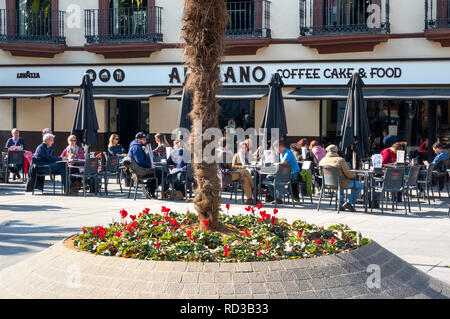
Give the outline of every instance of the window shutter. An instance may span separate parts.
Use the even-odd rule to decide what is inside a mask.
[[[437,25],[447,25],[448,23],[448,0],[437,0],[437,9],[436,7],[437,13]]]
[[[314,28],[313,29],[313,33],[318,33],[318,30],[319,32],[321,26],[323,26],[324,22],[324,8],[325,10],[324,1],[326,0],[314,0],[313,3],[313,24]]]

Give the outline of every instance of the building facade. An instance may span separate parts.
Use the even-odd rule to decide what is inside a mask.
[[[220,119],[221,126],[225,126],[231,118],[240,126],[260,126],[267,101],[268,85],[272,72],[279,72],[283,78],[289,142],[303,137],[321,139],[324,144],[337,141],[346,97],[346,86],[353,72],[358,71],[363,75],[372,135],[379,137],[385,127],[413,146],[428,136],[446,141],[449,121],[448,104],[450,97],[450,6],[447,0],[234,0],[227,2],[231,22],[226,31],[226,50],[222,70],[223,87],[218,97],[223,110]],[[57,136],[57,148],[61,150],[71,129],[77,103],[77,93],[84,73],[89,72],[94,82],[97,115],[100,128],[99,149],[104,149],[109,133],[118,132],[125,147],[137,131],[169,133],[177,126],[180,109],[180,98],[185,73],[180,38],[182,23],[183,0],[0,0],[0,143],[6,142],[12,128],[17,126],[31,151],[40,143],[42,128],[52,127]]]

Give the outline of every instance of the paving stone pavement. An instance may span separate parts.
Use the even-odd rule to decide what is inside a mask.
[[[109,196],[94,197],[88,193],[88,197],[52,195],[49,188],[44,195],[24,194],[24,184],[12,183],[7,185],[0,183],[0,269],[4,269],[0,274],[4,284],[5,273],[20,273],[25,265],[32,266],[28,260],[34,260],[37,266],[42,253],[46,253],[58,245],[50,246],[79,231],[83,225],[103,225],[119,219],[118,211],[122,208],[132,211],[140,211],[145,206],[156,212],[164,205],[179,211],[193,210],[193,203],[150,200],[140,198],[136,201],[129,199],[113,183]],[[289,205],[279,207],[279,216],[291,221],[298,219],[326,226],[338,223],[348,224],[351,228],[361,232],[414,266],[399,277],[391,274],[397,269],[393,266],[407,268],[398,261],[393,263],[388,262],[382,272],[386,271],[391,277],[387,276],[385,282],[401,286],[401,280],[412,280],[416,275],[413,271],[421,270],[433,278],[420,280],[433,283],[434,277],[450,284],[450,236],[449,232],[450,220],[447,216],[448,197],[422,206],[421,213],[413,203],[412,214],[405,215],[401,208],[394,212],[389,211],[382,215],[377,211],[364,213],[360,206],[357,213],[342,212],[338,214],[325,204],[321,212],[316,211],[317,199],[313,205],[307,203],[299,205],[294,209]],[[400,294],[400,289],[389,289],[382,292],[365,294],[365,285],[361,282],[357,285],[333,288],[336,279],[328,281],[316,276],[321,262],[305,260],[299,269],[287,261],[265,265],[256,263],[231,265],[234,270],[229,282],[223,281],[221,286],[195,286],[195,282],[208,283],[207,275],[195,276],[204,272],[217,274],[229,272],[227,264],[217,266],[212,264],[202,267],[180,263],[174,263],[172,280],[164,285],[148,264],[139,266],[140,271],[127,285],[120,282],[129,276],[120,268],[121,278],[110,282],[125,289],[138,289],[144,291],[144,287],[155,287],[158,296],[168,295],[175,290],[177,296],[198,295],[203,293],[210,297],[236,295],[235,284],[242,284],[248,279],[248,289],[238,286],[244,296],[251,293],[255,297],[325,297],[329,296],[354,297],[365,295],[369,297],[391,296],[388,292]],[[109,284],[108,277],[123,265],[121,261],[115,261],[111,266],[109,260],[102,259],[102,275],[93,275],[94,282],[88,275],[84,280],[91,285],[97,284],[95,289],[90,288],[89,294],[100,294],[102,284]],[[351,283],[354,277],[347,275],[365,271],[359,262],[351,262],[324,269],[322,277],[326,278],[330,275],[339,276],[346,283]],[[40,281],[39,271],[32,271],[28,279],[31,285]],[[242,212],[244,206],[231,202],[230,213]],[[61,286],[61,282],[50,282],[47,287],[53,291]],[[154,297],[155,293],[146,291],[137,294]],[[20,288],[29,292],[40,294],[27,286]],[[285,283],[282,292],[276,280]],[[67,269],[59,269],[59,275],[66,274]],[[412,288],[419,289],[420,279]],[[429,296],[422,292],[413,297]],[[292,270],[296,279],[292,280],[292,274],[287,270]],[[427,287],[428,295],[434,287]],[[410,297],[413,293],[402,292]],[[268,275],[268,270],[277,274]],[[271,209],[272,205],[266,205],[266,209]],[[104,293],[109,296],[117,292]],[[184,277],[188,272],[194,275]],[[183,284],[182,288],[174,284]],[[124,293],[117,293],[117,297]],[[148,280],[154,278],[155,282]]]
[[[224,264],[151,261],[143,261],[113,257],[98,256],[65,247],[62,240],[51,247],[19,263],[0,271],[0,298],[145,298],[194,299],[198,298],[257,299],[299,299],[322,298],[330,299],[355,298],[414,298],[433,299],[450,298],[450,285],[433,278],[409,264],[382,247],[374,241],[356,250],[332,256],[315,258],[313,263],[308,260],[297,260],[251,263]],[[264,263],[270,270],[263,268]],[[378,278],[373,274],[380,274]]]

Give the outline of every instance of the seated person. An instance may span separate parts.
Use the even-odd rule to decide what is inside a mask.
[[[168,154],[166,152],[166,148],[169,147],[170,147],[170,145],[167,140],[165,135],[161,133],[157,133],[155,136],[155,142],[156,142],[158,146],[153,150],[153,155],[154,153],[155,158],[164,159],[166,159]]]
[[[149,174],[139,177],[153,176],[153,171],[158,180],[158,185],[154,179],[149,180],[146,185],[143,189],[144,196],[147,198],[156,198],[155,191],[161,181],[162,177],[162,172],[159,170],[155,170],[154,164],[152,163],[151,156],[144,151],[144,149],[147,144],[147,136],[144,132],[140,132],[136,134],[134,142],[132,141],[129,148],[128,157],[134,160],[138,166],[144,168],[149,169]]]
[[[447,151],[445,151],[445,147],[442,143],[437,142],[432,145],[434,151],[436,155],[433,161],[431,162],[435,164],[434,169],[434,171],[436,171],[434,175],[439,177],[439,189],[441,190],[445,187],[445,182],[446,174],[440,176],[439,172],[446,172],[447,167],[444,167],[444,160],[448,160],[449,159]],[[424,161],[424,164],[428,167],[429,163],[426,161]]]
[[[310,152],[308,153],[307,160],[309,160],[313,162],[313,163],[317,165],[326,155],[326,150],[321,146],[319,144],[316,140],[312,140],[310,145],[309,148]]]
[[[54,135],[50,134],[45,134],[43,137],[43,143],[37,147],[33,157],[33,163],[39,166],[45,165],[51,167],[51,174],[61,175],[61,180],[63,184],[64,192],[66,187],[66,164],[62,162],[57,162],[63,159],[60,157],[54,156],[49,154],[49,150],[54,142]]]
[[[245,167],[250,164],[250,156],[248,147],[245,141],[238,144],[239,146],[238,153],[234,154],[232,163],[232,167],[237,170],[231,172],[231,177],[233,181],[239,180],[240,177],[242,180],[244,191],[246,195],[247,199],[247,204],[251,205],[255,204],[253,199],[253,195],[254,183],[251,175]]]
[[[52,134],[53,136],[53,133],[51,129],[49,128],[45,128],[42,133],[42,137],[43,136],[46,134]],[[49,152],[50,155],[53,155],[55,150],[55,143],[52,143],[54,144],[50,147]]]
[[[388,132],[385,128],[385,130],[383,130],[383,141],[382,141],[385,146],[389,148],[390,147],[395,143],[397,142],[397,136],[388,134]]]
[[[10,150],[25,150],[25,146],[23,138],[19,136],[20,134],[19,130],[15,128],[11,131],[11,133],[12,137],[7,140],[5,147],[5,149]],[[19,171],[23,169],[23,164],[19,164],[13,165],[11,164],[9,169],[13,174],[13,179],[16,180],[16,176],[19,180],[21,177],[19,173]]]
[[[126,154],[126,152],[124,148],[119,143],[119,135],[117,134],[111,134],[110,138],[109,139],[108,150],[108,154],[112,156],[116,156],[120,154]]]
[[[83,149],[77,145],[77,139],[75,135],[70,135],[67,140],[69,145],[62,151],[61,158],[64,160],[85,160],[85,155]],[[82,186],[81,182],[81,178],[71,177],[71,186],[70,190],[71,194],[76,194]],[[78,168],[71,168],[71,172],[77,174],[81,172]],[[82,166],[82,164],[79,165]]]
[[[300,169],[296,159],[292,151],[286,147],[285,141],[278,141],[273,144],[274,149],[278,151],[280,164],[284,164],[291,163],[291,181],[293,182],[292,187],[293,196],[295,201],[299,201],[298,183],[297,183],[300,179]],[[276,199],[277,204],[282,204],[282,187],[280,187],[275,190],[271,185],[267,185],[269,193],[266,197],[266,202],[272,202]],[[275,178],[275,174],[271,174],[266,177],[266,180],[273,181]]]
[[[184,191],[184,187],[182,187],[182,182],[186,176],[185,166],[186,168],[187,164],[183,159],[185,150],[183,141],[179,139],[174,141],[174,148],[171,153],[167,161],[167,165],[173,165],[174,167],[169,173],[165,179],[164,188],[164,194],[168,190],[171,183],[175,186],[173,191],[180,191],[185,197]]]
[[[18,135],[20,135],[20,131],[18,129],[14,128],[11,132],[12,137],[7,140],[5,147],[7,149],[18,149],[23,150],[25,149],[25,145],[24,140],[23,138]]]
[[[426,138],[426,140],[420,144],[419,151],[419,158],[423,163],[428,157],[428,138]]]
[[[361,182],[355,180],[356,175],[350,170],[348,165],[344,158],[340,157],[338,153],[338,147],[335,145],[331,145],[326,148],[327,153],[325,157],[319,162],[319,167],[334,167],[339,169],[339,173],[340,181],[342,189],[340,195],[340,202],[341,208],[352,212],[356,211],[353,205],[354,205],[360,194],[364,186]],[[343,188],[352,189],[355,184],[356,193],[349,197],[348,201],[346,203]]]
[[[381,152],[382,158],[382,165],[396,163],[397,159],[397,151],[400,150],[404,150],[406,145],[402,142],[396,142],[390,147],[385,149]]]

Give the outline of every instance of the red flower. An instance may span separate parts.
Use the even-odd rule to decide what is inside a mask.
[[[302,231],[298,231],[297,234],[300,239],[302,236]],[[308,239],[309,239],[309,238],[308,237]]]
[[[81,228],[82,232],[85,232],[86,231],[85,227],[83,227]]]
[[[164,219],[167,220],[165,221],[170,220],[170,216],[169,218],[167,211],[164,216]]]
[[[265,218],[266,214],[266,211],[264,210],[262,211],[259,212],[259,213],[262,218]]]
[[[95,227],[92,231],[93,235],[96,236],[98,235],[98,229],[96,228]]]
[[[254,207],[251,207],[251,213],[254,214],[255,214],[255,210]]]
[[[177,221],[176,218],[174,218],[170,220],[170,222],[172,226],[176,226],[177,225]]]
[[[159,225],[158,221],[155,221],[153,222],[154,226],[158,226]]]
[[[146,208],[144,209],[147,213],[151,210],[149,208]]]
[[[156,244],[155,242],[155,247],[157,248],[161,245],[158,241]]]
[[[186,230],[186,234],[188,238],[190,238],[192,234],[192,231],[190,230]]]
[[[262,254],[262,252],[260,251],[259,252],[258,250],[257,255],[259,258]]]
[[[278,213],[278,209],[274,208],[273,213],[273,214],[277,214]]]
[[[193,241],[196,242],[197,240],[197,238],[195,237],[193,237]]]
[[[122,209],[120,212],[122,219],[125,219],[127,217],[128,213],[125,209]]]
[[[134,221],[136,219],[136,215],[130,215],[130,218]]]
[[[230,208],[230,204],[228,203],[225,205],[227,210],[231,209]]]
[[[122,233],[121,233],[118,231],[117,230],[115,234],[117,237],[121,237]]]
[[[202,223],[207,227],[205,228],[209,229],[209,221],[207,220],[202,220]]]
[[[251,208],[250,206],[249,206],[244,209],[248,212],[250,212]]]
[[[241,232],[240,235],[243,236],[243,235],[250,236],[250,234],[247,229],[246,227],[244,230],[244,232]]]
[[[170,208],[165,207],[167,206],[162,206],[161,211],[161,212],[165,213],[169,213],[171,211]]]
[[[146,212],[141,212],[140,214],[139,212],[138,219],[140,219],[141,218],[143,213],[144,213]]]
[[[257,203],[257,209],[260,210],[263,206],[261,203]]]
[[[227,246],[223,246],[224,254],[225,257],[228,257],[228,253],[232,251],[232,248],[228,248]]]
[[[266,214],[264,218],[269,219],[271,218],[271,215],[270,214]]]
[[[260,222],[263,223],[264,219],[263,218],[259,218]]]
[[[134,235],[134,232],[130,231],[129,232],[130,235]]]
[[[316,244],[323,244],[323,242],[319,239],[317,239],[315,240]]]
[[[330,242],[332,243],[330,244],[334,244],[336,240],[333,238],[332,238]]]

